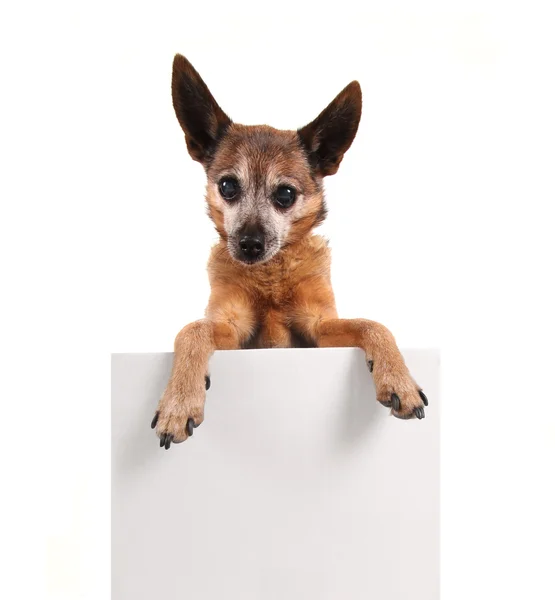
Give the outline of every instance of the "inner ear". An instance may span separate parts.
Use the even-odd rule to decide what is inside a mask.
[[[188,60],[180,54],[176,54],[173,62],[172,85],[172,94],[173,104],[177,118],[184,132],[189,153],[193,159],[198,161],[206,166],[212,158],[218,143],[231,123],[230,119],[219,106],[203,80]]]
[[[336,173],[344,155],[351,145],[357,132],[362,110],[362,95],[360,85],[357,81],[353,81],[340,92],[336,97],[318,116],[315,120],[297,131],[302,144],[306,151],[311,165],[316,174],[322,177]]]

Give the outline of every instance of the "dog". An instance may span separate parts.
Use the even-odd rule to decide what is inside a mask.
[[[170,448],[171,444],[185,441],[203,421],[206,390],[210,387],[208,364],[213,351],[247,348],[302,347],[358,347],[363,350],[375,384],[377,400],[400,419],[424,418],[428,399],[410,374],[393,336],[386,327],[368,319],[338,319],[330,277],[330,252],[326,239],[311,233],[326,218],[323,179],[336,173],[358,130],[362,107],[361,87],[356,80],[347,85],[313,121],[298,130],[278,130],[266,125],[250,126],[234,123],[221,109],[198,72],[183,55],[174,56],[171,86],[173,104],[190,156],[204,167],[207,179],[206,198],[208,213],[219,236],[219,242],[212,248],[208,264],[208,272],[211,291],[204,318],[186,326],[176,335],[171,376],[151,424],[160,440],[160,447]]]

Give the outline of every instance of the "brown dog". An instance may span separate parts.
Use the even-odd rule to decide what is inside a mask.
[[[172,89],[174,108],[192,158],[202,164],[206,172],[208,212],[221,239],[212,250],[208,266],[211,293],[204,319],[188,324],[176,337],[174,363],[170,380],[152,423],[164,448],[187,439],[204,419],[205,389],[209,388],[208,361],[214,350],[303,346],[314,347],[359,347],[363,349],[374,379],[378,401],[391,409],[393,415],[402,419],[423,418],[427,398],[412,378],[390,332],[381,324],[363,319],[338,319],[330,277],[330,253],[325,239],[311,234],[312,229],[323,221],[326,215],[323,193],[323,178],[336,172],[358,129],[362,106],[361,86],[353,80],[314,121],[297,131],[282,131],[266,126],[246,126],[234,123],[222,110],[193,66],[182,55],[176,55],[173,64]]]

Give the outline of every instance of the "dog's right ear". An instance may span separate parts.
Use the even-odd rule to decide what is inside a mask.
[[[336,97],[320,114],[315,120],[298,130],[298,134],[307,153],[311,166],[318,175],[323,177],[336,173],[345,153],[351,145],[357,132],[361,116],[362,104],[362,96],[360,84],[354,80],[340,92]]]
[[[229,118],[218,105],[208,88],[198,73],[187,59],[180,54],[176,54],[173,62],[172,85],[172,92],[173,104],[177,118],[185,134],[188,151],[192,158],[206,166],[213,157],[217,145],[231,123]]]

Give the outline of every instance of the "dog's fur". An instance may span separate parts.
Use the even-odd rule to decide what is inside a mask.
[[[297,131],[284,131],[265,126],[247,126],[233,123],[216,102],[203,80],[187,59],[178,54],[174,58],[172,84],[173,103],[191,157],[202,164],[206,172],[208,213],[221,239],[212,250],[208,266],[211,293],[204,319],[188,324],[176,337],[173,371],[153,421],[161,447],[184,441],[203,420],[208,361],[214,350],[303,346],[332,347],[359,347],[363,349],[374,378],[378,401],[392,409],[392,414],[403,419],[423,416],[427,399],[410,375],[391,333],[382,324],[362,319],[338,319],[330,278],[330,253],[325,239],[310,233],[326,216],[322,179],[336,172],[358,129],[362,106],[361,88],[356,80],[349,84],[314,121]],[[286,186],[296,191],[296,199],[290,208],[282,208],[275,203],[278,186]],[[251,234],[263,240],[262,249],[257,256],[246,256],[240,240]],[[220,181],[230,177],[239,185],[239,195],[230,202],[221,196]]]

